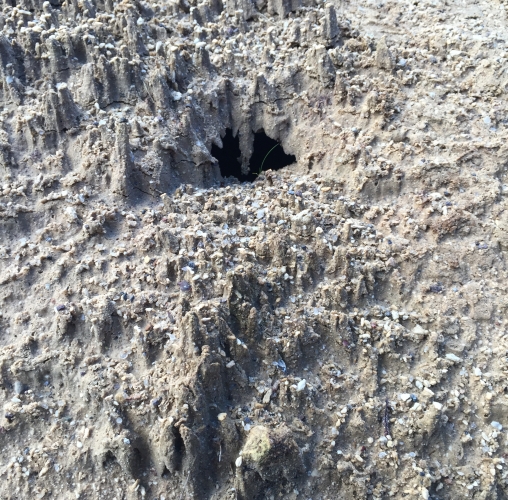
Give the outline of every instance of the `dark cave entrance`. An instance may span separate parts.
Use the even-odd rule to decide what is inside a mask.
[[[239,136],[234,137],[231,129],[227,129],[225,135],[222,139],[223,145],[222,149],[213,143],[211,151],[212,156],[218,160],[220,171],[223,178],[232,176],[237,178],[242,182],[246,180],[244,175],[241,172],[241,154],[239,142]]]
[[[263,129],[255,133],[253,149],[253,153],[250,159],[249,166],[249,181],[254,181],[260,171],[277,170],[290,165],[297,161],[295,156],[286,154],[281,144],[266,135]]]
[[[285,153],[281,144],[267,136],[263,130],[258,131],[254,136],[253,153],[249,162],[249,173],[246,175],[241,172],[241,154],[239,142],[239,136],[234,137],[231,129],[227,129],[223,140],[223,147],[222,149],[215,145],[212,146],[211,154],[218,160],[220,171],[223,178],[232,176],[243,182],[253,182],[257,177],[261,171],[272,170],[278,170],[291,164],[296,161],[296,157]]]

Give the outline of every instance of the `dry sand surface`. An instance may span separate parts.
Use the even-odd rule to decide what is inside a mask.
[[[496,0],[208,0],[63,0],[3,0],[0,24],[0,499],[208,500],[457,499],[508,499],[508,266],[508,41],[507,2]]]

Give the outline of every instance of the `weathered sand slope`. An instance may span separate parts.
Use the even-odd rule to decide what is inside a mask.
[[[508,417],[506,312],[508,228],[506,4],[498,1],[364,1],[329,4],[307,0],[206,0],[202,2],[25,1],[15,5],[4,2],[0,20],[0,345],[0,498],[5,499],[377,499],[503,499],[508,496],[506,455]],[[256,133],[262,130],[298,160],[286,169],[261,173],[253,184],[224,178],[211,150],[230,128],[239,139],[243,174],[259,169],[250,163]]]

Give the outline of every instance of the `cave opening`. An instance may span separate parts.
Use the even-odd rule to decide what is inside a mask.
[[[266,135],[263,129],[255,133],[254,137],[253,152],[249,162],[249,170],[248,174],[243,174],[241,170],[241,154],[239,140],[239,136],[234,137],[231,129],[227,129],[225,135],[222,139],[223,147],[220,148],[214,144],[211,151],[212,156],[218,160],[220,171],[223,178],[232,176],[236,178],[241,182],[253,182],[262,171],[273,170],[278,170],[291,164],[297,161],[295,156],[286,154],[280,143]]]
[[[243,182],[246,180],[241,171],[241,154],[238,134],[234,137],[231,129],[227,129],[225,135],[222,139],[223,147],[221,148],[214,144],[212,145],[211,154],[215,159],[217,159],[222,177],[225,178],[233,176]]]
[[[292,164],[296,162],[296,156],[286,154],[281,144],[275,140],[266,135],[263,129],[255,133],[254,139],[253,152],[249,162],[249,175],[247,180],[254,181],[259,173],[263,171],[271,170],[275,171]]]

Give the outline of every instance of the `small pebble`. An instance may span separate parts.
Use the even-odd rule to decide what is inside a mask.
[[[502,431],[503,427],[500,423],[496,421],[492,421],[490,425],[494,428],[499,431]]]
[[[182,292],[188,292],[191,290],[191,286],[189,282],[185,280],[181,280],[183,281],[178,282],[179,287]]]
[[[307,380],[303,379],[302,380],[298,382],[296,389],[297,392],[303,391],[305,389],[306,385],[306,381]]]

